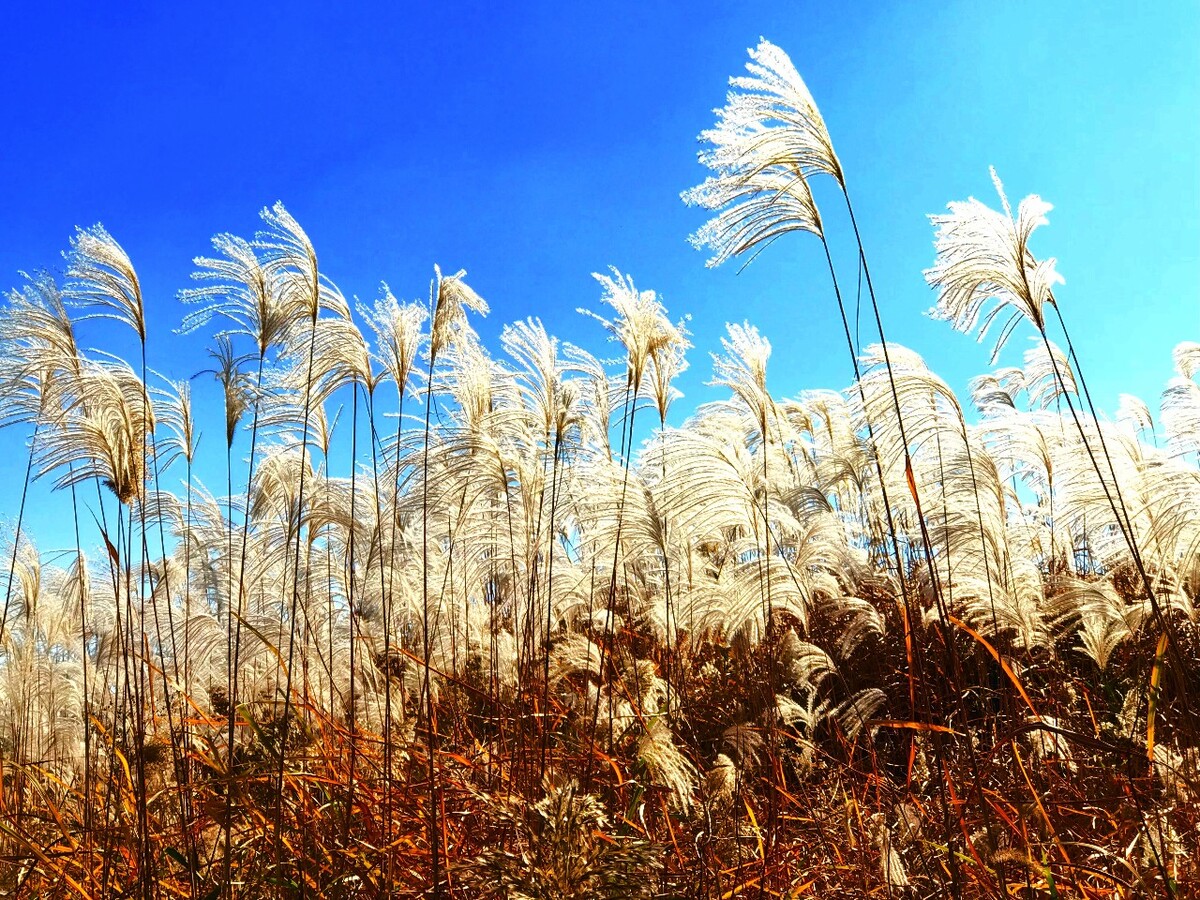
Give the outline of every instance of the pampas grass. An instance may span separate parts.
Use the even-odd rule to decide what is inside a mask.
[[[222,405],[193,406],[189,383],[163,381],[145,363],[152,341],[133,262],[100,225],[73,237],[65,283],[40,273],[9,294],[0,318],[0,422],[29,436],[26,481],[45,479],[76,525],[77,546],[64,557],[38,551],[20,509],[4,546],[5,598],[0,645],[0,889],[25,896],[733,897],[738,896],[1186,896],[1200,888],[1195,856],[1200,738],[1191,710],[1200,658],[1200,382],[1200,348],[1187,342],[1165,361],[1162,409],[1125,394],[1114,422],[1097,414],[1059,309],[1057,264],[1028,249],[1051,207],[1035,196],[998,211],[968,199],[933,217],[935,314],[960,331],[997,334],[996,351],[1027,324],[1035,338],[1020,365],[981,374],[961,400],[916,352],[887,341],[862,242],[857,244],[879,342],[857,345],[809,180],[828,176],[857,235],[846,175],[815,101],[784,51],[762,40],[703,140],[708,179],[684,198],[714,213],[693,237],[719,264],[800,234],[822,242],[849,355],[846,390],[783,394],[771,371],[772,337],[748,322],[730,323],[711,368],[719,398],[668,427],[692,338],[655,293],[615,268],[598,276],[595,353],[556,340],[535,317],[506,326],[490,349],[472,326],[489,308],[460,272],[435,270],[428,301],[349,303],[319,263],[315,243],[281,203],[262,210],[266,230],[251,239],[219,234],[186,291],[181,331],[209,344]],[[76,344],[75,326],[99,316],[134,330],[142,353],[138,366]],[[224,470],[224,494],[215,496],[195,477],[211,455]],[[647,407],[658,421],[639,451]]]

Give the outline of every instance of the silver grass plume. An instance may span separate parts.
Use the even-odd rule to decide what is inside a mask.
[[[1053,286],[1063,282],[1054,258],[1038,261],[1028,246],[1034,230],[1048,223],[1046,215],[1053,207],[1034,194],[1020,201],[1015,219],[999,178],[991,168],[992,178],[1004,211],[996,211],[974,198],[948,203],[949,213],[929,216],[935,227],[936,262],[925,274],[927,282],[940,292],[931,316],[950,322],[956,330],[970,334],[983,319],[978,338],[981,343],[997,320],[1007,314],[992,354],[993,363],[1017,323],[1026,318],[1042,333],[1045,329],[1044,306],[1054,302]],[[996,303],[985,315],[982,308],[992,299]]]
[[[757,48],[750,50],[749,75],[731,78],[726,107],[717,110],[718,124],[699,136],[709,146],[698,155],[701,162],[715,172],[702,184],[681,194],[686,203],[721,212],[690,238],[695,247],[709,246],[715,253],[707,265],[716,266],[736,255],[762,248],[787,231],[806,231],[823,237],[822,223],[807,180],[815,174],[830,174],[841,186],[844,176],[822,117],[805,83],[784,51],[762,38]]]
[[[316,251],[305,231],[280,201],[271,207],[262,209],[259,214],[268,227],[258,233],[252,246],[263,253],[260,257],[273,291],[279,292],[279,302],[289,311],[302,312],[302,316],[290,317],[287,322],[294,328],[298,323],[297,319],[315,322],[321,309],[330,309],[348,316],[344,299],[336,288],[320,271]]]
[[[40,473],[46,475],[57,470],[56,487],[67,487],[95,477],[112,490],[121,502],[126,504],[142,496],[149,476],[146,454],[151,453],[148,439],[155,429],[154,410],[143,382],[125,362],[89,362],[82,369],[78,382],[58,387],[65,392],[61,403],[67,411],[53,441],[39,448]]]
[[[454,275],[444,276],[439,266],[435,265],[435,277],[431,285],[432,330],[430,340],[430,355],[433,360],[455,340],[457,334],[466,324],[466,313],[471,311],[486,317],[489,311],[488,303],[464,281],[466,270],[459,270]]]
[[[686,326],[688,319],[686,318],[676,325],[679,337],[654,357],[650,373],[651,387],[656,408],[659,414],[660,425],[665,425],[668,410],[673,402],[683,396],[682,392],[673,385],[674,380],[688,368],[689,364],[686,358],[686,352],[692,346]]]
[[[358,311],[375,335],[376,357],[388,375],[396,384],[402,392],[412,374],[422,340],[421,328],[428,317],[428,311],[418,303],[400,304],[385,282],[382,286],[382,296],[371,309],[362,304],[358,304]]]
[[[641,390],[645,373],[658,356],[685,340],[678,326],[671,322],[654,290],[637,290],[632,276],[624,274],[614,267],[610,267],[611,275],[592,273],[603,289],[602,302],[612,307],[616,315],[610,320],[586,310],[579,311],[599,321],[610,334],[611,339],[620,342],[626,351],[627,369],[627,387],[635,391]]]
[[[199,437],[192,412],[191,387],[189,382],[166,380],[167,389],[153,391],[159,398],[159,417],[168,430],[168,436],[159,447],[164,469],[177,457],[182,457],[189,465],[194,459]]]
[[[71,241],[71,249],[65,254],[68,264],[66,294],[85,307],[99,309],[95,317],[116,319],[130,326],[144,345],[146,338],[143,300],[139,281],[129,256],[101,224],[86,229],[79,229]]]
[[[1117,421],[1127,425],[1137,434],[1144,432],[1154,435],[1154,421],[1148,405],[1141,399],[1131,394],[1123,393],[1118,396],[1118,406],[1116,416]]]
[[[35,424],[50,411],[46,409],[50,383],[58,379],[74,379],[79,372],[80,356],[71,319],[61,291],[52,276],[44,271],[25,276],[26,283],[21,289],[8,292],[6,306],[0,316],[0,350],[6,363],[0,373],[0,425],[24,423]]]
[[[733,761],[730,757],[723,753],[717,755],[712,768],[705,773],[704,784],[704,790],[705,798],[708,804],[718,810],[728,809],[732,805],[739,778],[738,770]]]
[[[1076,379],[1067,356],[1054,342],[1033,337],[1035,344],[1025,352],[1024,384],[1031,407],[1047,410],[1066,394],[1079,395]]]
[[[769,436],[762,431],[775,425],[776,405],[767,388],[767,366],[771,353],[771,343],[747,322],[742,324],[726,323],[727,337],[721,337],[722,355],[713,354],[713,377],[709,385],[729,388],[736,399],[741,401],[741,413],[751,419],[747,424],[747,435],[754,433],[755,440],[765,442]],[[727,408],[737,410],[737,405],[730,403]]]
[[[685,813],[690,811],[694,802],[692,789],[697,777],[697,770],[691,762],[676,746],[671,730],[663,718],[655,716],[647,722],[644,733],[638,741],[637,754],[639,761],[646,767],[651,783],[668,790],[670,805],[675,809]]]
[[[301,398],[310,391],[310,415],[342,387],[361,384],[370,394],[379,382],[372,369],[370,352],[361,332],[349,316],[335,314],[289,330],[282,344],[280,360],[286,362],[276,370],[273,387]]]
[[[193,263],[198,267],[191,277],[203,285],[180,292],[180,300],[199,307],[185,316],[181,331],[187,334],[206,324],[217,315],[229,320],[234,334],[244,334],[254,340],[260,353],[281,342],[293,321],[304,316],[307,306],[298,294],[281,290],[250,242],[230,234],[219,234],[211,240],[220,257],[196,257]]]
[[[868,820],[868,829],[873,843],[880,854],[881,874],[890,896],[897,892],[906,893],[910,887],[910,883],[902,856],[896,848],[894,838],[883,813],[873,813]]]
[[[231,340],[227,335],[222,335],[217,338],[217,347],[209,350],[208,354],[214,361],[215,367],[203,374],[212,374],[222,387],[225,418],[225,433],[227,447],[231,447],[239,424],[251,404],[252,398],[252,387],[240,369],[241,360],[235,355]]]
[[[810,92],[785,51],[761,37],[756,48],[749,50],[748,75],[731,77],[726,107],[719,109],[717,126],[702,133],[701,138],[713,145],[701,155],[701,162],[715,169],[765,168],[774,165],[785,166],[795,175],[806,177],[821,173],[831,175],[840,185],[843,179],[841,166],[834,151],[828,130]]]
[[[1200,343],[1182,342],[1174,348],[1173,355],[1177,376],[1170,379],[1161,399],[1161,420],[1170,447],[1179,455],[1200,452],[1200,386],[1194,378],[1200,371]]]
[[[1177,373],[1181,376],[1188,379],[1194,379],[1200,371],[1200,343],[1189,341],[1184,341],[1175,346],[1172,352],[1173,359]]]

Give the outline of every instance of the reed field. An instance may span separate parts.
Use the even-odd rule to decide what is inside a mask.
[[[218,234],[179,295],[178,329],[208,351],[225,409],[193,408],[189,384],[154,372],[136,264],[101,225],[78,230],[59,271],[17,276],[0,314],[0,423],[24,435],[28,456],[7,460],[6,477],[26,486],[5,536],[0,664],[0,896],[33,897],[826,898],[1115,898],[1200,897],[1200,343],[1179,343],[1172,359],[1143,360],[1166,384],[1160,401],[1124,395],[1116,411],[1095,408],[1069,329],[1079,309],[1057,301],[1058,265],[1029,247],[1052,207],[1037,196],[1009,200],[1001,182],[932,216],[927,278],[935,319],[980,339],[979,375],[960,397],[914,352],[886,339],[888,322],[922,313],[876,297],[847,179],[820,111],[785,51],[762,40],[700,140],[695,243],[714,265],[770,267],[797,242],[821,243],[827,267],[805,272],[805,298],[839,312],[839,328],[803,350],[843,355],[846,389],[801,391],[771,381],[771,352],[791,353],[794,327],[732,322],[712,359],[692,348],[687,319],[622,270],[596,274],[589,349],[555,339],[529,311],[488,347],[474,329],[489,309],[465,272],[433,267],[431,285],[396,285],[368,303],[344,297],[301,226],[281,203],[264,209],[257,235]],[[26,521],[43,483],[71,549],[46,553]],[[678,414],[676,378],[689,366],[708,369],[720,398]],[[854,235],[857,259],[834,265],[824,219]],[[1021,366],[995,367],[995,353],[1014,336],[1027,346]],[[110,337],[127,358],[89,347]]]

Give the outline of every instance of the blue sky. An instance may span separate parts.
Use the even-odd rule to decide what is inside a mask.
[[[555,334],[598,350],[602,335],[576,308],[597,306],[599,291],[589,274],[614,264],[660,294],[674,315],[691,314],[695,345],[679,411],[711,396],[703,384],[726,321],[750,320],[775,344],[770,379],[777,394],[847,384],[849,369],[818,244],[801,236],[777,243],[744,272],[707,270],[685,239],[705,218],[679,201],[678,192],[703,179],[695,140],[760,34],[787,49],[821,106],[849,179],[890,339],[915,348],[957,389],[988,366],[988,350],[922,315],[933,299],[921,275],[934,256],[927,215],[971,194],[994,204],[987,166],[995,164],[1013,201],[1034,191],[1056,206],[1034,249],[1057,260],[1067,283],[1058,293],[1098,404],[1111,410],[1121,390],[1155,401],[1170,372],[1170,347],[1200,334],[1200,6],[1194,3],[737,4],[440,4],[107,5],[7,8],[1,13],[0,114],[8,135],[0,154],[0,283],[15,286],[20,270],[58,266],[74,226],[103,222],[132,255],[147,295],[151,365],[174,377],[188,377],[206,366],[203,340],[172,335],[183,313],[176,297],[213,232],[254,233],[259,208],[281,198],[314,239],[324,269],[346,293],[373,300],[383,279],[403,298],[425,298],[433,264],[464,269],[494,311],[480,331],[493,336],[505,322],[537,314]],[[14,516],[23,467],[23,435],[0,433],[0,516]],[[834,197],[818,191],[845,282],[854,282],[853,257]],[[215,390],[198,384],[206,441],[216,453],[222,426]],[[82,333],[85,345],[128,350],[124,337],[91,325]],[[53,528],[53,509],[38,503],[32,532]],[[1028,342],[1022,331],[1000,361],[1015,364]]]

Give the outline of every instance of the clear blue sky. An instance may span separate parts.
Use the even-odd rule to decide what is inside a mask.
[[[1156,404],[1176,341],[1200,338],[1200,7],[1192,3],[639,4],[526,4],[154,4],[8,5],[1,15],[0,284],[16,285],[18,270],[58,266],[74,226],[103,222],[132,255],[147,294],[151,365],[177,378],[205,367],[201,339],[173,336],[182,314],[176,296],[215,231],[253,234],[259,208],[280,198],[310,232],[326,272],[349,294],[372,300],[382,278],[403,298],[425,298],[432,266],[463,268],[494,311],[481,330],[491,336],[507,321],[538,314],[554,333],[600,350],[598,328],[574,309],[598,304],[592,273],[612,263],[660,293],[674,315],[692,314],[696,346],[679,411],[708,396],[709,357],[728,320],[750,319],[772,340],[774,391],[845,386],[850,375],[818,246],[802,237],[777,243],[744,273],[708,270],[684,239],[705,217],[681,204],[677,193],[702,179],[695,142],[760,34],[787,49],[823,110],[852,188],[890,338],[915,348],[957,388],[987,367],[987,350],[922,315],[933,299],[920,274],[934,255],[926,215],[970,194],[994,203],[987,168],[995,164],[1014,201],[1034,191],[1056,206],[1034,249],[1057,258],[1067,284],[1058,293],[1099,403],[1110,410],[1123,390]],[[0,433],[0,518],[14,517],[24,458],[22,436]],[[213,389],[200,387],[202,426],[213,451],[223,428]],[[818,192],[849,282],[855,272],[836,207]],[[113,332],[91,325],[82,342],[112,348]],[[55,513],[38,503],[32,533],[52,528]],[[1018,336],[1001,361],[1017,362],[1028,341]]]

